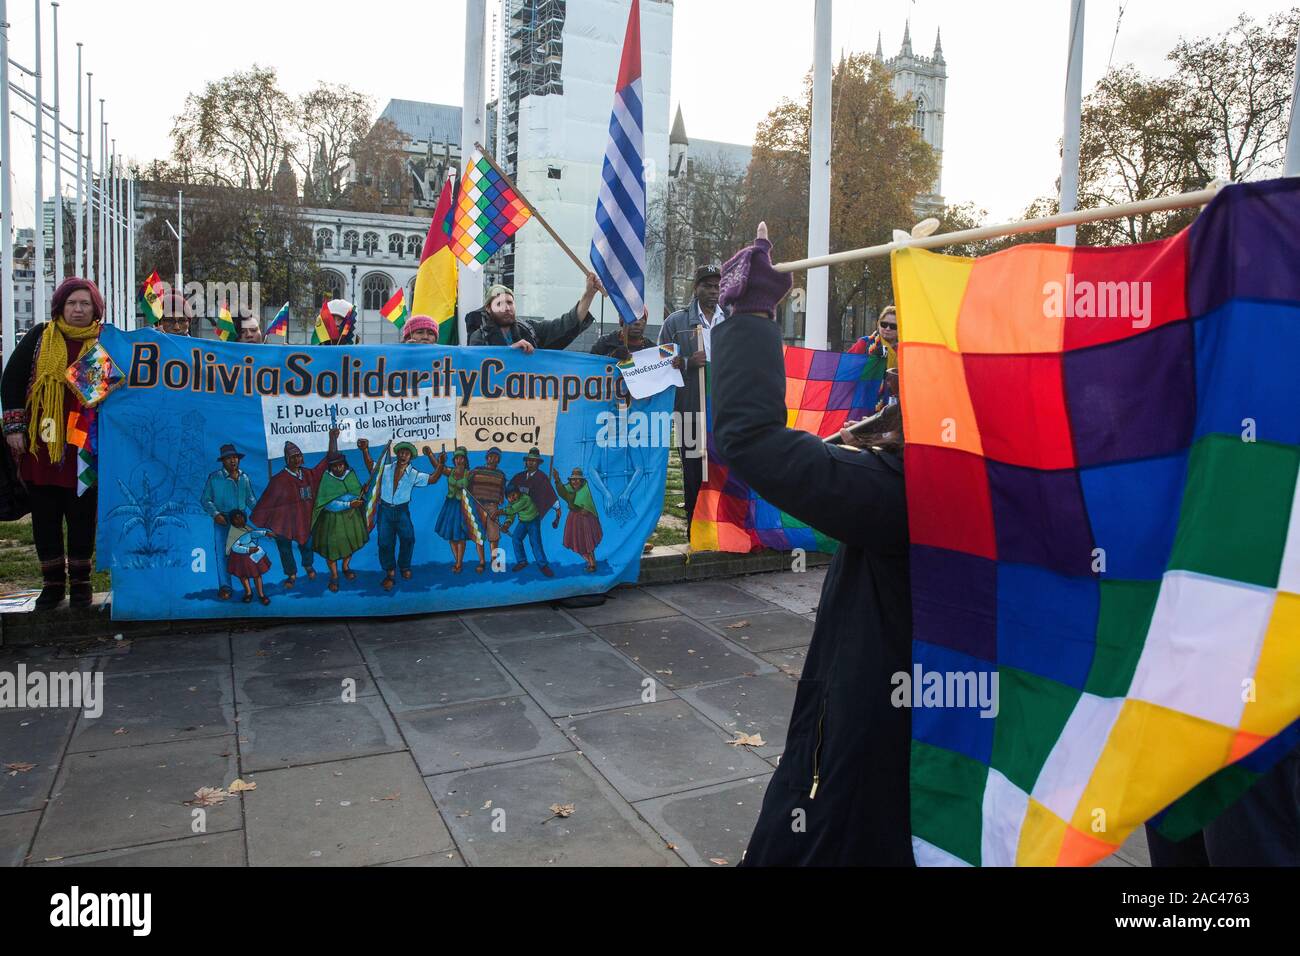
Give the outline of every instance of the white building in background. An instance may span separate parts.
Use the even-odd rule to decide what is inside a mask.
[[[918,197],[916,207],[919,216],[941,214],[945,204],[942,192],[942,166],[947,72],[938,29],[932,55],[928,57],[913,53],[909,21],[905,26],[901,50],[898,55],[885,59],[879,34],[874,58],[893,73],[892,90],[899,99],[911,98],[914,102],[913,126],[936,152],[940,170],[929,195]]]
[[[495,41],[500,51],[499,102],[494,110],[498,156],[521,190],[584,263],[589,261],[597,198],[629,7],[628,0],[502,0],[496,20],[502,27]],[[528,223],[502,258],[500,277],[515,290],[519,316],[553,318],[572,308],[582,294],[585,276],[538,223]],[[641,0],[643,111],[647,189],[668,170],[673,0]],[[646,299],[652,325],[663,317],[663,275],[646,275]],[[611,305],[605,304],[604,323],[618,322]],[[591,329],[580,342],[595,335]]]

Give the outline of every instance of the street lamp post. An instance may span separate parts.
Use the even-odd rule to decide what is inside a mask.
[[[256,298],[259,304],[260,312],[261,294],[261,287],[263,278],[262,261],[263,247],[267,232],[259,221],[254,232],[255,248],[256,281],[258,286],[258,294]],[[260,328],[264,316],[259,314],[255,317]]]

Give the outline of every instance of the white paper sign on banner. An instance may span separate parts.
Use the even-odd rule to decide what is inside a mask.
[[[632,353],[630,359],[617,364],[632,398],[642,399],[659,393],[670,387],[682,387],[684,383],[680,371],[672,365],[677,356],[677,345],[667,344],[648,348]]]
[[[296,398],[281,395],[263,396],[262,401],[263,427],[269,460],[282,457],[285,441],[292,441],[305,454],[327,451],[329,429],[335,425],[340,429],[339,448],[355,448],[357,438],[365,437],[378,448],[391,440],[413,442],[418,446],[455,442],[456,434],[455,412],[458,399],[455,395],[434,397],[431,388],[426,386],[416,396],[342,399],[315,396]]]

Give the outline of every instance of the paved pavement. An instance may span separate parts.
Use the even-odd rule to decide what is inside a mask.
[[[621,590],[601,608],[566,610],[541,605],[409,619],[311,623],[263,630],[124,641],[77,657],[53,648],[0,649],[0,669],[95,670],[104,673],[104,712],[95,720],[76,710],[0,710],[0,764],[33,765],[0,773],[0,865],[680,865],[723,866],[739,861],[780,753],[824,571],[815,569]],[[229,787],[237,778],[257,787],[202,809],[187,805],[201,787]],[[1127,845],[1110,865],[1146,865],[1145,846]],[[736,733],[761,734],[763,746],[731,746]]]

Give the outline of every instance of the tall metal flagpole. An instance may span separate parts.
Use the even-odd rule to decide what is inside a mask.
[[[93,95],[93,72],[87,72],[86,83],[86,111],[84,121],[86,153],[86,191],[84,212],[86,231],[85,247],[86,257],[84,277],[94,282],[96,261],[94,205],[94,148]]]
[[[486,142],[485,129],[485,109],[484,68],[486,0],[466,0],[465,43],[462,125],[462,163],[469,160],[476,142]],[[483,279],[480,273],[458,264],[459,277],[458,286],[458,341],[463,345],[466,341],[465,317],[468,312],[481,308],[483,303]]]
[[[1062,214],[1072,212],[1077,208],[1081,115],[1082,67],[1084,35],[1085,0],[1073,0],[1070,27],[1070,43],[1065,95],[1064,129],[1059,210]],[[1071,246],[1076,245],[1076,225],[1059,227],[1056,232],[1056,244]]]
[[[4,362],[12,355],[15,347],[13,248],[10,133],[11,129],[9,95],[9,65],[7,0],[0,0],[0,323]]]
[[[136,219],[134,214],[135,194],[135,181],[133,173],[127,180],[127,199],[126,203],[127,227],[127,257],[129,282],[126,287],[128,292],[127,300],[128,314],[134,321],[136,289],[138,289],[135,257]],[[127,324],[133,328],[137,324],[132,321]]]
[[[808,257],[815,257],[829,253],[830,209],[832,48],[831,42],[832,0],[815,0],[814,51],[810,161],[808,240]],[[826,349],[828,344],[829,268],[811,270],[807,276],[804,346],[813,349]]]
[[[1284,174],[1288,176],[1295,176],[1300,175],[1300,119],[1297,115],[1300,102],[1300,42],[1297,42],[1296,59],[1287,143],[1285,158]]]
[[[45,316],[45,247],[43,205],[44,201],[43,190],[44,140],[43,127],[44,109],[42,93],[41,18],[41,0],[34,0],[35,16],[35,63],[34,67],[35,101],[35,214],[37,218],[34,231],[33,321],[42,321]]]
[[[107,257],[107,213],[105,201],[105,180],[107,174],[105,124],[103,119],[104,111],[104,100],[100,97],[99,148],[99,165],[100,173],[97,191],[99,226],[98,283],[101,293],[107,294],[107,273],[106,269]]]
[[[75,213],[75,251],[73,273],[84,276],[83,265],[85,249],[84,236],[84,201],[83,178],[85,169],[82,151],[82,43],[77,42],[77,121],[76,134],[77,176]]]
[[[54,133],[54,195],[55,201],[53,222],[54,272],[54,283],[56,288],[62,282],[64,275],[63,238],[63,200],[61,171],[62,167],[60,93],[59,53],[58,34],[58,2],[52,2],[53,14],[53,101],[52,106]]]

